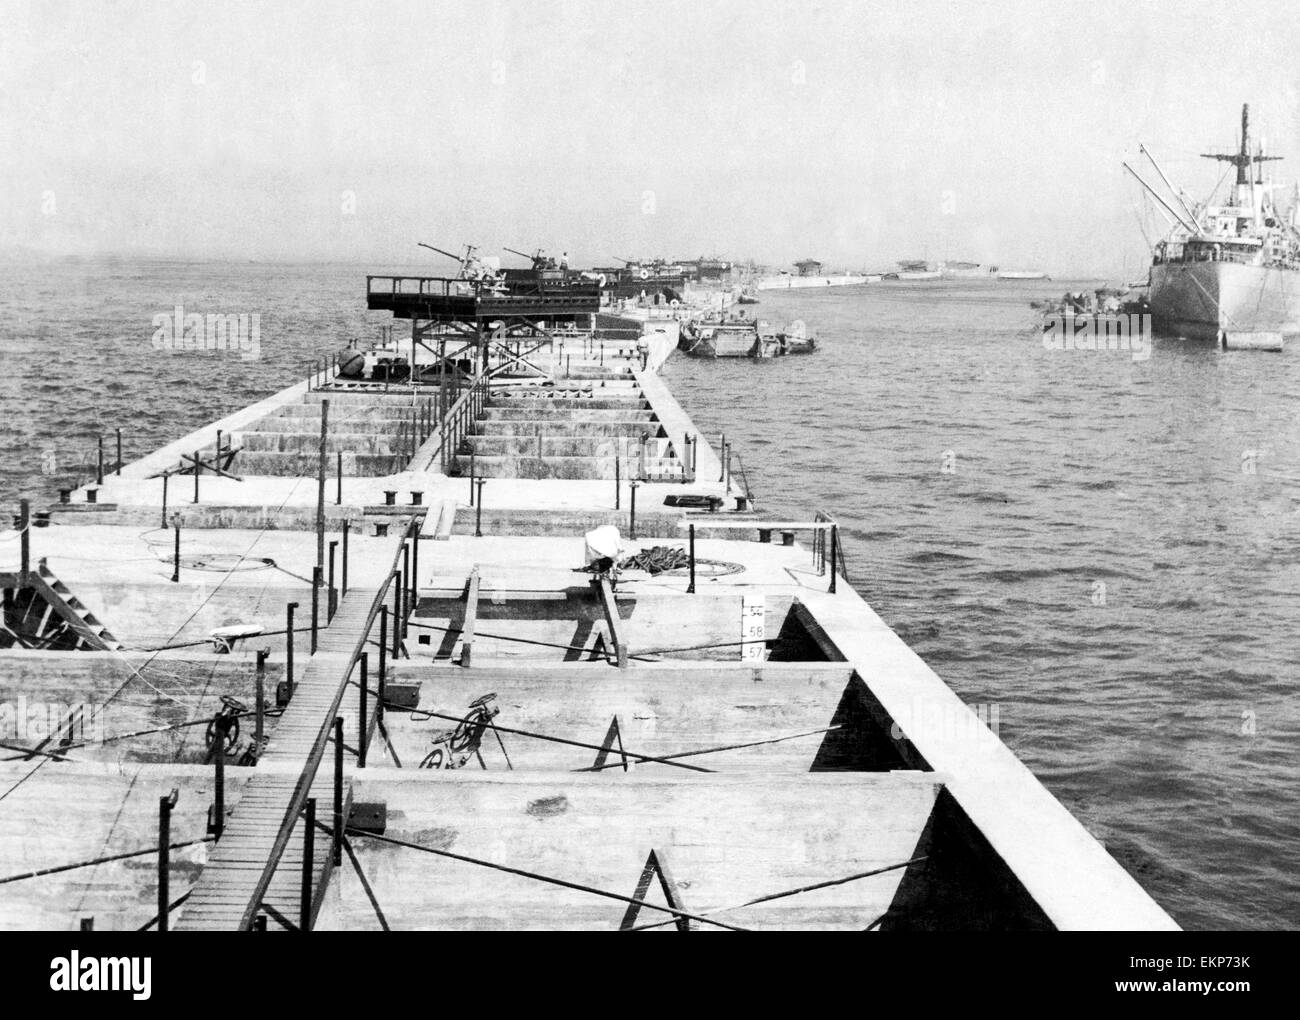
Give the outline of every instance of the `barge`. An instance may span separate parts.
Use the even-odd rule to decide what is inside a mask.
[[[366,304],[407,329],[318,364],[304,380],[130,463],[117,462],[47,506],[25,505],[0,567],[5,609],[0,679],[10,709],[0,776],[0,926],[8,929],[347,930],[464,929],[712,930],[1174,929],[1174,921],[960,698],[873,611],[852,584],[870,581],[868,549],[847,548],[834,517],[813,507],[797,519],[776,520],[755,506],[723,438],[703,437],[657,372],[679,343],[675,318],[609,316],[587,290],[512,292],[437,277],[369,277]]]

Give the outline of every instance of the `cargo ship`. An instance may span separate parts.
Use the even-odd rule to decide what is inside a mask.
[[[1235,169],[1235,181],[1221,203],[1212,195],[1204,202],[1192,205],[1169,182],[1152,157],[1152,163],[1167,189],[1164,195],[1124,164],[1177,223],[1170,235],[1155,246],[1150,272],[1149,301],[1154,327],[1161,332],[1214,342],[1222,347],[1245,347],[1281,350],[1285,337],[1300,332],[1300,232],[1296,226],[1296,203],[1285,213],[1274,200],[1274,188],[1263,172],[1265,164],[1282,157],[1266,155],[1262,144],[1251,143],[1248,105],[1242,105],[1240,145],[1234,152],[1204,154],[1204,158],[1226,163]]]
[[[823,507],[775,518],[758,507],[733,439],[703,436],[658,371],[678,345],[677,320],[649,307],[614,315],[592,286],[421,276],[370,276],[363,300],[384,322],[374,343],[349,343],[283,389],[135,460],[113,457],[48,501],[26,501],[0,548],[0,680],[21,707],[21,724],[6,731],[0,928],[77,930],[956,930],[1175,929],[1177,924],[998,738],[996,714],[971,708],[886,625],[857,590],[870,560]]]

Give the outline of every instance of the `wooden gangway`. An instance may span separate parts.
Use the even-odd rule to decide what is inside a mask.
[[[344,595],[303,672],[255,770],[181,911],[175,930],[249,930],[260,915],[268,918],[267,930],[299,928],[305,919],[309,928],[318,911],[335,862],[332,833],[336,791],[333,768],[319,769],[362,652],[366,649],[377,614],[395,580],[405,541],[419,530],[417,517],[403,534],[394,538],[393,567],[379,587],[352,589]],[[310,884],[304,881],[305,804],[315,799]],[[350,783],[343,783],[340,810],[345,821],[350,808]],[[373,715],[360,723],[367,736],[374,723]],[[303,887],[310,889],[308,901],[304,903]],[[355,720],[347,731],[358,732]]]

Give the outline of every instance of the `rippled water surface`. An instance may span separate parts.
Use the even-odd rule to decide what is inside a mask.
[[[801,518],[823,508],[841,521],[853,584],[966,701],[997,706],[1001,736],[1017,754],[1183,925],[1193,928],[1300,928],[1300,626],[1300,349],[1278,354],[1231,352],[1158,339],[1144,361],[1128,353],[1046,350],[1027,305],[1070,284],[900,284],[763,295],[754,312],[779,324],[801,317],[823,340],[817,355],[769,362],[672,360],[663,372],[681,401],[712,440],[725,429],[764,511]],[[164,263],[132,261],[0,268],[0,502],[7,510],[21,493],[49,497],[82,465],[98,431],[123,427],[128,456],[135,456],[301,377],[306,362],[354,336],[373,337],[382,318],[364,312],[364,267]],[[152,318],[181,302],[187,311],[261,314],[261,357],[154,350]]]

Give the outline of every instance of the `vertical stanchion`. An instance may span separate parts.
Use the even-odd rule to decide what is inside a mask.
[[[327,455],[327,438],[329,407],[329,400],[324,398],[321,402],[321,421],[318,462],[318,484],[316,514],[316,566],[323,571],[325,548],[324,527],[325,519],[324,515]]]
[[[388,609],[387,605],[381,605],[380,614],[379,660],[378,664],[381,688],[386,672],[387,639],[388,627]]]
[[[615,440],[615,510],[621,509],[621,468],[622,452],[621,448],[622,440]]]
[[[368,652],[362,652],[359,657],[360,678],[359,693],[358,768],[365,768],[368,748],[368,685],[369,681],[368,670]]]
[[[409,542],[404,541],[402,548],[402,577],[403,581],[402,592],[402,607],[403,635],[405,638],[406,622],[409,618],[411,607],[410,548]]]
[[[168,486],[170,474],[164,473],[162,477],[163,485],[161,519],[160,527],[165,529],[167,522]]]
[[[343,478],[342,469],[342,451],[336,451],[336,505],[342,505],[342,482]]]
[[[286,645],[286,703],[292,698],[294,687],[294,613],[300,604],[296,602],[289,602],[287,606]]]
[[[314,864],[314,844],[316,805],[316,798],[307,798],[305,810],[302,859],[299,930],[305,932],[310,930],[312,889]]]
[[[193,501],[196,505],[200,501],[199,488],[199,478],[201,470],[200,450],[194,450],[194,492]]]
[[[416,527],[412,535],[411,542],[412,553],[411,562],[411,575],[410,579],[411,593],[410,612],[413,613],[418,607],[419,594],[418,567],[418,556],[421,527]]]
[[[475,526],[475,537],[482,537],[481,526],[482,498],[482,492],[485,479],[480,478],[476,480],[477,490],[477,494]]]
[[[122,460],[122,431],[120,427],[115,429],[116,435],[116,475],[121,476]]]
[[[159,805],[158,885],[158,931],[163,932],[169,930],[169,883],[170,823],[171,813],[178,800],[178,790],[173,787],[169,794],[160,798]]]
[[[402,589],[404,582],[402,578],[395,576],[393,588],[393,614],[391,634],[392,640],[391,654],[394,659],[399,658],[402,637],[403,625],[401,613]]]
[[[97,471],[96,482],[98,486],[103,484],[104,465],[103,452],[103,437],[102,434],[97,437]]]
[[[319,615],[319,600],[322,578],[322,570],[320,566],[314,566],[312,576],[311,631],[311,654],[316,654],[318,647]]]
[[[335,585],[335,560],[338,541],[330,541],[328,545],[327,603],[326,616],[327,625],[331,620],[336,611],[337,593]]]
[[[720,444],[719,448],[720,460],[725,459],[726,438],[724,433],[720,433]],[[720,482],[725,479],[725,466],[723,466],[719,479]]]
[[[470,505],[475,506],[475,492],[474,492],[476,481],[476,447],[471,443],[470,458]]]
[[[20,499],[20,578],[22,585],[27,586],[30,571],[30,536],[31,524],[30,503],[29,499]]]
[[[690,572],[687,593],[694,593],[696,589],[695,580],[695,567],[696,563],[695,554],[695,527],[693,523],[689,527],[689,564]]]
[[[181,532],[180,517],[179,514],[173,517],[174,539],[174,567],[171,581],[175,583],[179,583],[180,577],[180,548]]]
[[[218,715],[215,720],[215,733],[216,741],[213,750],[213,758],[215,770],[214,805],[214,819],[211,827],[212,833],[219,842],[224,830],[225,801],[224,792],[226,745],[229,722],[225,715]]]
[[[636,525],[636,494],[639,482],[635,480],[630,482],[630,522],[629,526],[630,538],[634,540],[637,538]]]
[[[264,737],[266,660],[269,654],[269,647],[257,651],[255,703],[255,753],[260,754]]]
[[[344,724],[343,716],[336,716],[334,721],[335,741],[335,763],[333,797],[333,862],[336,867],[341,866],[342,862],[343,798],[342,792],[343,786]]]
[[[829,589],[830,593],[835,594],[837,590],[838,552],[838,540],[837,525],[833,524],[831,528],[830,543],[830,585]]]
[[[346,519],[343,523],[342,554],[342,572],[341,591],[343,596],[346,596],[348,589],[348,569],[350,521]]]

